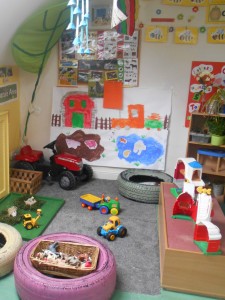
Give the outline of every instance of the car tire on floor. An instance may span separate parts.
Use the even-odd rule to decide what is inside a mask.
[[[120,173],[117,179],[119,192],[121,195],[129,199],[139,202],[154,204],[157,204],[159,200],[160,182],[173,182],[173,177],[165,173],[156,170],[138,169],[129,169]]]
[[[9,273],[13,270],[14,261],[17,253],[21,247],[22,245],[22,238],[20,234],[15,228],[10,225],[4,223],[0,223],[0,277],[4,276]]]
[[[115,288],[116,282],[116,264],[114,256],[109,248],[104,245],[100,242],[90,237],[83,235],[68,233],[56,233],[39,237],[25,244],[17,254],[14,265],[14,274],[16,289],[21,299],[26,300],[69,300],[73,299],[86,300],[92,299],[93,300],[108,300],[111,298]],[[73,279],[63,279],[50,277],[41,273],[32,266],[30,259],[31,252],[41,240],[65,241],[92,245],[99,247],[99,255],[97,267],[95,271],[87,275]]]

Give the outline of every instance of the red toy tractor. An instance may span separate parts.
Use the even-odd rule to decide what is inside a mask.
[[[93,174],[93,170],[89,165],[83,164],[82,159],[71,154],[67,153],[63,153],[57,154],[55,147],[55,141],[54,141],[43,147],[53,151],[53,154],[50,158],[49,162],[45,161],[44,156],[42,151],[32,150],[31,146],[27,145],[21,148],[20,153],[15,156],[16,163],[14,167],[20,169],[40,171],[43,172],[43,177],[49,179],[58,180],[59,184],[62,189],[69,190],[75,188],[77,182],[81,180],[86,181],[92,178]]]

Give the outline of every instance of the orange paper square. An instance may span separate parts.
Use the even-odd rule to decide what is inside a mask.
[[[104,84],[104,91],[103,108],[118,109],[122,109],[123,105],[123,83],[120,81],[113,81],[109,80],[111,81],[105,81]]]

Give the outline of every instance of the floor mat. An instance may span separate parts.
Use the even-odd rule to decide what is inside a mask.
[[[21,235],[23,240],[27,241],[33,239],[42,234],[42,233],[47,227],[57,213],[63,205],[65,201],[62,199],[45,197],[43,196],[35,195],[35,198],[41,201],[43,201],[43,205],[40,207],[42,211],[41,217],[38,221],[38,223],[39,227],[28,230],[23,226],[23,221],[13,226],[19,231]],[[14,201],[19,198],[25,195],[17,193],[10,193],[9,195],[4,198],[0,200],[0,213],[6,210],[14,205]],[[37,216],[35,211],[31,211],[23,210],[22,213],[25,214],[30,213],[34,219]]]
[[[118,290],[115,290],[111,300],[191,300],[217,300],[214,298],[206,297],[194,295],[186,294],[175,292],[164,290],[162,289],[160,294],[158,295],[138,294],[134,293],[122,292]],[[8,300],[20,300],[20,299],[17,293],[14,281],[14,277],[13,273],[10,273],[10,274],[2,278],[0,278],[0,281],[1,299]]]

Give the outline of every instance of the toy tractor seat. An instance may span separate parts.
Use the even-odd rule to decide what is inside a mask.
[[[42,151],[34,150],[32,149],[30,145],[27,145],[23,147],[22,148],[20,152],[20,156],[27,157],[25,156],[34,157],[32,158],[36,161],[41,159],[43,155],[43,152]]]

